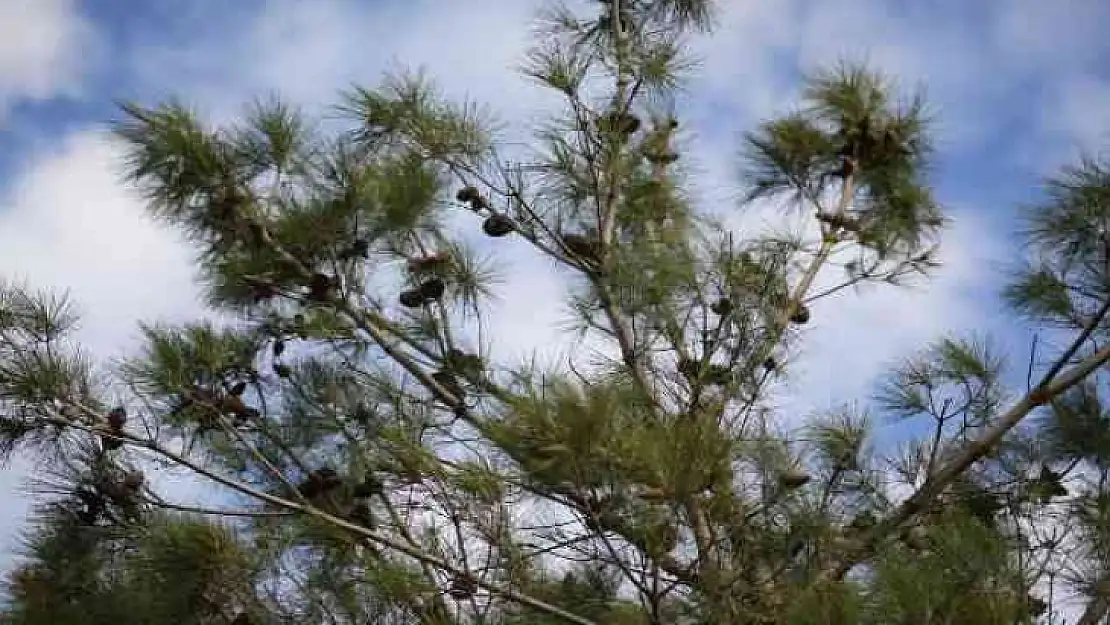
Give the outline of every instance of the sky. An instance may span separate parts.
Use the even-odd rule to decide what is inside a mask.
[[[120,182],[119,149],[102,132],[119,99],[154,104],[169,96],[182,96],[212,121],[234,120],[243,102],[274,92],[312,112],[334,102],[338,91],[354,84],[374,86],[389,69],[425,67],[449,97],[482,101],[515,128],[525,128],[551,101],[513,70],[530,43],[529,23],[539,4],[536,0],[185,0],[173,3],[138,3],[119,0],[0,0],[0,275],[51,289],[68,289],[84,315],[79,339],[95,355],[108,359],[134,350],[137,320],[185,320],[200,313],[189,250],[174,233],[148,220],[134,192]],[[945,334],[997,336],[1020,352],[1029,333],[1007,315],[997,298],[1004,270],[1017,258],[1015,208],[1036,198],[1039,180],[1083,151],[1098,152],[1110,143],[1110,42],[1099,30],[1110,16],[1110,4],[1093,0],[1011,0],[1007,2],[844,0],[721,0],[718,29],[692,43],[702,62],[684,92],[684,161],[694,173],[700,201],[730,210],[745,228],[773,217],[743,213],[736,203],[739,134],[794,104],[804,73],[841,58],[867,60],[908,87],[923,85],[937,116],[938,157],[932,180],[954,223],[942,242],[944,267],[936,277],[911,289],[871,288],[818,304],[785,403],[800,413],[867,396],[878,374],[893,362]],[[549,265],[513,247],[509,281],[518,296],[504,300],[495,313],[502,355],[512,358],[559,344],[558,282]],[[27,502],[20,485],[34,464],[22,460],[0,475],[0,568],[6,562]]]

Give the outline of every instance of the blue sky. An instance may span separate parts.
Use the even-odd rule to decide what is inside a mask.
[[[117,150],[98,129],[114,113],[113,99],[132,98],[150,104],[170,94],[182,94],[214,120],[230,120],[241,102],[274,91],[316,110],[351,83],[374,84],[389,67],[426,65],[450,96],[468,95],[491,106],[507,121],[521,128],[550,102],[510,71],[529,42],[528,21],[538,4],[532,0],[191,0],[173,3],[57,0],[0,0],[0,273],[50,288],[69,288],[88,315],[80,338],[99,356],[117,355],[131,344],[136,319],[185,319],[197,312],[188,251],[172,234],[147,222],[133,194],[117,182]],[[937,278],[913,290],[875,289],[822,304],[782,406],[801,411],[864,397],[883,366],[945,333],[990,332],[1019,347],[1025,333],[1004,318],[997,303],[1000,269],[1015,259],[1013,207],[1036,196],[1037,181],[1083,149],[1110,147],[1110,41],[1099,32],[1110,16],[1110,3],[1093,0],[974,2],[951,0],[917,3],[876,0],[721,0],[721,25],[714,37],[693,43],[703,62],[685,97],[688,157],[703,202],[720,206],[733,201],[736,134],[793,103],[801,73],[837,57],[866,58],[907,84],[924,83],[940,119],[936,185],[956,222],[944,242],[945,267]],[[543,262],[518,255],[511,278],[530,294],[500,308],[496,317],[513,356],[554,342],[557,317],[535,303],[558,293],[558,281]],[[4,518],[16,525],[25,501],[17,492],[26,464],[0,476],[0,550],[11,546]],[[735,218],[746,227],[772,218],[761,209]]]

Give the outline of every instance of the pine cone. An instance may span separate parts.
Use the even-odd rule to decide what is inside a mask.
[[[733,309],[733,305],[730,299],[726,298],[722,298],[711,304],[710,311],[719,316],[727,316]]]
[[[464,396],[462,388],[454,374],[445,370],[433,373],[431,377],[445,390],[456,398],[461,400]]]
[[[407,308],[418,308],[424,305],[425,301],[424,297],[418,289],[411,289],[400,292],[399,301],[401,305]]]
[[[790,317],[790,322],[800,325],[806,324],[810,319],[810,310],[803,304],[799,303]]]
[[[805,485],[811,480],[811,476],[807,473],[803,471],[795,469],[791,469],[784,472],[780,477],[780,483],[785,487],[789,489],[798,488]]]
[[[485,234],[494,238],[500,238],[506,236],[514,231],[514,226],[511,220],[502,215],[492,215],[484,221],[482,227]]]
[[[470,204],[481,198],[478,188],[472,186],[468,186],[459,190],[455,198],[460,202]]]
[[[117,433],[122,431],[127,419],[126,410],[122,407],[116,407],[109,412],[107,416],[107,420],[109,427],[112,431]]]
[[[445,268],[451,261],[451,256],[445,252],[440,252],[417,258],[410,259],[407,264],[408,271],[415,273],[420,273],[440,270]]]
[[[443,280],[438,278],[432,278],[420,284],[419,289],[419,293],[425,300],[434,301],[439,299],[444,295],[445,289],[445,284]]]
[[[575,234],[568,234],[563,236],[563,241],[568,250],[574,254],[582,258],[592,262],[597,262],[600,257],[600,243],[597,239]]]
[[[453,598],[457,600],[462,600],[467,599],[473,596],[477,593],[479,587],[476,580],[466,575],[460,575],[455,578],[448,590],[448,594]]]
[[[145,482],[145,477],[141,471],[133,471],[125,474],[123,481],[123,486],[130,491],[136,491],[140,489]]]
[[[611,132],[626,136],[634,134],[641,127],[641,122],[638,117],[629,113],[623,113],[611,112],[598,119],[598,128],[603,132]]]
[[[324,303],[330,300],[334,290],[338,288],[339,284],[338,278],[324,274],[318,273],[313,275],[309,283],[309,289],[308,298],[312,301]]]

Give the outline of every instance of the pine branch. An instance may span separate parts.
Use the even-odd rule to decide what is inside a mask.
[[[349,316],[352,321],[369,334],[378,346],[443,401],[453,408],[458,408],[463,405],[461,398],[457,398],[429,374],[416,364],[413,360],[389,343],[374,325],[366,323],[366,319],[374,317],[372,313],[365,311],[365,316],[357,314],[345,298],[338,301],[340,310]],[[296,269],[305,280],[311,280],[313,273],[304,264],[275,241],[267,228],[260,226],[258,232],[261,241],[276,252],[286,264]],[[332,303],[336,303],[333,298]]]
[[[354,321],[359,328],[367,332],[376,343],[390,356],[414,375],[426,386],[449,405],[453,404],[455,399],[408,357],[393,347],[384,337],[377,328],[378,316],[368,311],[354,309],[346,300],[340,299],[332,302],[341,311]],[[273,249],[288,266],[295,268],[303,278],[308,279],[313,274],[299,260],[276,243],[266,227],[259,227],[258,232],[261,242]],[[507,400],[510,396],[490,384],[475,380],[502,400]],[[641,379],[646,381],[646,377],[641,373]],[[627,346],[626,351],[632,351]],[[627,338],[625,345],[629,344]]]
[[[197,514],[226,517],[264,518],[286,517],[294,516],[295,512],[281,511],[259,511],[216,509],[176,504],[150,498],[144,498],[145,502],[156,507],[172,510]]]
[[[657,406],[658,401],[649,382],[650,377],[636,351],[633,332],[617,305],[606,283],[599,277],[591,275],[591,280],[595,283],[601,305],[617,339],[623,360],[640,389]],[[604,203],[599,208],[599,232],[601,251],[606,268],[606,274],[612,274],[612,251],[618,206],[618,167],[620,160],[617,155],[611,155],[606,176],[607,191]],[[629,78],[627,37],[621,22],[621,0],[610,0],[610,20],[616,55],[616,90],[612,108],[619,114],[625,113],[628,107],[627,96]]]
[[[779,312],[770,340],[765,343],[763,349],[763,359],[769,358],[782,339],[793,315],[802,303],[806,294],[832,253],[835,242],[824,238],[816,254],[791,293],[786,309]],[[706,565],[710,564],[709,551],[715,543],[712,532],[699,502],[692,497],[685,505],[689,515],[694,524],[695,539],[698,546],[699,561]],[[854,174],[850,174],[845,177],[836,213],[844,214],[848,207],[854,194]],[[745,410],[749,409],[759,396],[759,391],[769,376],[765,374],[759,381]],[[726,569],[731,567],[732,562],[722,559],[722,564]]]
[[[64,395],[52,370],[45,385],[17,344],[1,368],[25,375],[13,396],[4,438],[63,447],[86,432],[154,454],[277,511],[256,516],[296,516],[309,523],[273,523],[277,554],[308,555],[277,575],[309,574],[300,599],[309,619],[365,620],[362,590],[383,593],[399,618],[425,620],[628,622],[647,620],[865,622],[904,619],[988,621],[1019,601],[981,593],[1017,588],[994,519],[968,524],[928,517],[930,550],[914,553],[883,540],[960,481],[982,490],[1020,491],[1033,450],[971,470],[1031,412],[1089,377],[1110,355],[1092,344],[1094,321],[1021,402],[1006,407],[995,369],[978,374],[975,354],[957,353],[936,372],[955,405],[936,408],[929,388],[917,414],[939,414],[931,462],[923,450],[913,472],[929,461],[925,484],[900,506],[893,506],[867,467],[841,470],[824,438],[816,441],[821,479],[787,488],[772,481],[797,454],[792,441],[745,434],[770,379],[784,373],[773,354],[789,347],[792,323],[804,323],[807,304],[865,280],[895,279],[929,265],[919,253],[923,239],[939,229],[940,211],[922,179],[927,142],[917,102],[896,112],[882,80],[861,68],[826,72],[811,81],[804,98],[811,106],[748,137],[755,195],[789,195],[792,203],[817,206],[821,243],[773,239],[755,268],[702,254],[687,234],[704,223],[663,161],[648,154],[658,135],[637,135],[640,118],[622,120],[630,132],[610,133],[580,93],[595,76],[609,82],[603,105],[619,116],[677,88],[683,30],[708,23],[709,0],[596,0],[598,11],[579,21],[566,9],[531,75],[568,97],[570,112],[538,140],[551,149],[535,180],[551,184],[552,198],[502,162],[472,111],[441,103],[422,78],[393,81],[382,93],[360,90],[348,99],[358,125],[346,143],[319,151],[294,117],[278,106],[261,107],[242,131],[208,132],[181,106],[128,110],[136,123],[120,129],[134,146],[131,178],[147,186],[152,210],[204,244],[201,266],[217,309],[237,308],[284,342],[292,304],[305,305],[296,329],[314,366],[290,367],[273,349],[282,407],[268,412],[263,384],[256,385],[264,413],[259,434],[243,434],[216,416],[228,437],[209,442],[222,457],[213,466],[172,451],[152,434],[107,432],[59,410],[40,428],[37,397]],[[476,312],[482,272],[461,268],[420,304],[402,296],[400,304],[415,311],[392,320],[382,299],[363,290],[378,269],[428,245],[451,246],[438,208],[462,203],[502,220],[490,237],[513,234],[586,279],[588,294],[572,301],[584,329],[615,343],[620,355],[600,377],[560,375],[570,394],[521,370],[504,382],[494,370],[476,366],[442,384],[460,329],[451,325],[454,301]],[[383,527],[357,527],[330,506],[310,501],[284,476],[306,454],[322,454],[370,473],[362,489]],[[152,381],[134,391],[174,430],[191,428],[189,419],[157,409],[179,392],[180,376],[225,358],[167,343],[146,370]],[[1069,286],[1069,270],[1052,266],[1051,279],[1025,285],[1051,313],[1066,300],[1074,319],[1088,306],[1073,302],[1101,293],[1097,267]],[[551,582],[539,554],[603,565],[620,589],[598,576]],[[586,525],[513,528],[507,512],[536,502]],[[847,282],[811,295],[834,255],[849,241],[861,251]],[[505,579],[512,583],[476,582],[495,598],[477,601],[472,588],[453,590],[460,612],[433,591],[443,577]],[[484,187],[494,198],[441,202],[443,175]],[[599,239],[586,257],[562,230],[576,221]],[[440,443],[483,457],[508,455],[507,467],[453,460]],[[875,562],[875,576],[859,586],[842,582],[849,569],[864,559]],[[662,362],[675,357],[702,370],[672,384]],[[154,506],[222,516],[255,516],[252,512],[195,508],[151,500]],[[850,527],[846,549],[833,529],[859,508],[871,518]],[[939,446],[954,423],[954,442],[981,435],[945,461]],[[1053,236],[1067,238],[1082,220],[1070,215],[1049,220]],[[287,493],[246,482],[247,475],[283,482]],[[645,607],[614,598],[632,582]],[[480,534],[486,556],[466,551],[469,531]],[[234,359],[267,358],[248,340]],[[517,530],[528,546],[557,543],[522,556]],[[732,289],[712,306],[707,291]],[[360,361],[385,357],[379,373]],[[271,186],[266,198],[249,198],[257,186]],[[87,413],[105,412],[83,393]],[[894,511],[875,528],[873,511]],[[381,554],[399,553],[396,571]],[[404,476],[420,486],[392,488]],[[606,494],[617,504],[598,514]],[[728,374],[710,381],[711,366]]]
[[[466,574],[447,562],[343,519],[317,509],[263,491],[213,472],[171,451],[151,440],[143,440],[125,433],[107,434],[94,428],[59,416],[44,418],[46,422],[63,425],[122,442],[133,447],[148,450],[196,473],[216,483],[253,498],[290,511],[301,513],[359,535],[385,547],[403,554],[455,576]],[[475,580],[476,584],[490,592],[577,625],[596,625],[591,621],[517,591],[481,580]],[[72,404],[73,407],[92,417],[97,417],[98,413],[80,404]]]
[[[841,559],[837,566],[826,571],[822,576],[827,580],[840,580],[858,563],[872,552],[876,544],[924,508],[940,493],[964,473],[976,462],[996,447],[1008,433],[1030,413],[1081,382],[1098,369],[1110,361],[1110,346],[1103,347],[1082,360],[1070,369],[1063,371],[1066,364],[1110,310],[1110,300],[1107,300],[1099,314],[1089,324],[1088,329],[1078,337],[1037,386],[998,418],[994,425],[978,439],[973,441],[955,458],[931,476],[890,516],[861,538]]]
[[[229,434],[261,464],[266,469],[284,485],[288,491],[292,493],[305,505],[310,505],[309,500],[292,481],[253,445],[232,425],[221,414],[216,417],[224,431]]]
[[[382,493],[379,492],[380,498],[385,506],[391,520],[399,533],[412,549],[418,550],[419,546],[406,524],[401,517],[392,501]],[[420,565],[427,581],[434,586],[436,582],[432,565],[427,562],[421,562]],[[437,595],[434,600],[436,608],[443,614],[448,613],[444,602],[442,596]],[[461,547],[465,548],[465,543],[460,542]]]

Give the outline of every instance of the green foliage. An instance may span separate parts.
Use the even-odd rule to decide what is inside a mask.
[[[1048,453],[1062,461],[1087,460],[1102,468],[1110,461],[1110,420],[1102,405],[1097,388],[1089,382],[1075,387],[1054,401],[1050,410],[1040,420],[1039,426]]]
[[[533,592],[554,604],[574,611],[595,622],[612,623],[616,625],[636,625],[649,622],[635,606],[619,599],[617,594],[621,579],[618,572],[601,567],[587,565],[580,570],[567,572],[560,581],[550,581],[536,580],[531,583]],[[507,618],[504,622],[511,625],[561,623],[550,615],[530,610],[524,610]]]
[[[1106,220],[1110,210],[1110,169],[1102,160],[1086,157],[1076,165],[1063,168],[1060,173],[1044,180],[1044,201],[1025,207],[1023,235],[1027,238],[1030,257],[1026,267],[1019,271],[1005,293],[1007,299],[1019,312],[1037,321],[1064,328],[1082,328],[1094,317],[1105,299],[1110,278],[1107,273]]]
[[[911,548],[891,552],[878,566],[877,584],[870,590],[873,611],[872,622],[900,622],[911,615],[928,614],[931,622],[982,623],[1011,623],[1031,622],[1023,587],[1023,572],[1014,568],[1010,558],[1010,550],[1003,537],[974,519],[950,514],[924,533],[927,546],[924,550]]]
[[[882,76],[859,66],[844,65],[812,76],[805,90],[803,110],[764,124],[758,131],[747,135],[750,186],[749,200],[788,194],[794,205],[811,204],[819,211],[851,218],[857,242],[883,260],[920,253],[946,222],[924,179],[931,151],[923,100],[919,94],[902,105],[892,101],[891,90]],[[826,196],[830,181],[840,180],[843,197],[828,203]]]
[[[47,517],[28,543],[27,555],[32,559],[15,570],[9,590],[13,606],[6,616],[10,625],[40,623],[140,624],[209,623],[215,618],[232,619],[239,610],[252,613],[255,622],[265,623],[266,613],[253,603],[253,588],[257,567],[241,542],[225,528],[191,518],[163,516],[133,530],[104,534],[60,517]]]
[[[789,625],[846,625],[865,622],[862,614],[863,608],[859,589],[852,586],[843,587],[839,586],[830,588],[819,586],[813,586],[803,590],[798,597],[793,597],[784,619]]]
[[[57,398],[96,409],[100,406],[95,397],[100,390],[92,363],[80,348],[67,341],[78,320],[68,297],[33,291],[14,285],[0,283],[0,408],[5,418],[0,420],[0,462],[6,462],[17,449],[27,448],[49,453],[58,449],[63,428],[43,422],[43,418],[52,416],[50,401]]]
[[[380,89],[372,90],[357,87],[345,94],[343,104],[336,109],[356,121],[360,128],[352,134],[355,144],[373,150],[380,148],[403,153],[414,152],[430,159],[449,157],[457,158],[464,162],[474,162],[484,157],[492,147],[489,135],[490,119],[478,106],[469,103],[457,106],[443,102],[430,78],[421,71],[393,76],[384,81]]]
[[[748,199],[756,199],[785,191],[797,193],[796,201],[801,201],[813,196],[821,190],[821,176],[839,166],[838,149],[833,140],[813,122],[800,114],[795,114],[767,123],[758,134],[752,134],[748,137],[753,168],[748,174],[754,181]]]
[[[987,344],[945,339],[897,369],[879,391],[877,398],[883,408],[895,415],[905,417],[927,415],[946,422],[960,416],[965,427],[983,427],[998,410],[1006,396],[999,381],[1001,363]]]

